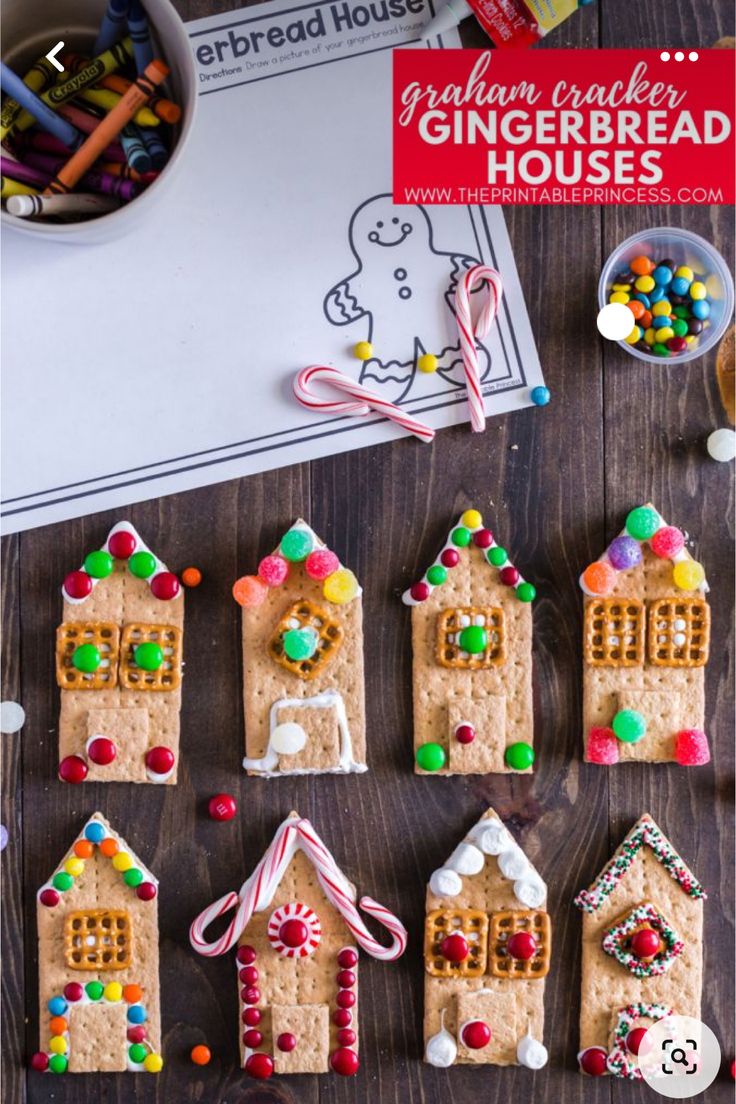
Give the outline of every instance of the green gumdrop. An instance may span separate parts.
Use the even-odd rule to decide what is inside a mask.
[[[84,569],[91,577],[99,579],[106,578],[112,573],[113,567],[113,557],[107,552],[103,550],[98,550],[89,553],[86,557],[84,563]]]
[[[280,553],[287,561],[296,563],[304,561],[313,549],[313,538],[308,531],[298,528],[292,528],[283,537],[280,547]]]
[[[134,660],[137,667],[147,671],[155,671],[160,668],[164,660],[163,652],[160,646],[151,640],[137,645],[134,649]]]
[[[426,577],[428,582],[433,586],[439,586],[445,583],[447,579],[447,570],[442,564],[435,564],[428,569]]]
[[[64,892],[70,889],[74,883],[74,879],[73,876],[65,871],[61,871],[55,875],[52,881],[53,887],[59,891]]]
[[[490,564],[497,567],[503,566],[506,562],[508,558],[506,550],[499,546],[492,546],[487,553],[487,558]]]
[[[472,625],[463,629],[460,634],[459,643],[460,649],[473,655],[482,653],[487,648],[488,636],[486,629],[481,626],[476,625]]]
[[[516,588],[515,592],[518,599],[523,602],[532,602],[536,597],[536,589],[533,584],[525,581],[519,584]]]
[[[101,664],[101,655],[98,649],[95,645],[88,643],[77,646],[72,655],[71,663],[74,668],[83,673],[95,673]]]
[[[471,533],[466,527],[457,527],[452,533],[451,538],[452,542],[456,547],[465,548],[470,544],[471,538]]]
[[[441,745],[433,742],[428,742],[423,744],[417,749],[416,756],[417,765],[423,770],[429,772],[433,772],[441,769],[445,764],[446,758],[446,754]]]
[[[312,657],[317,649],[318,637],[315,631],[310,628],[288,630],[283,637],[283,648],[288,658],[295,662],[303,661]]]
[[[104,990],[104,985],[98,981],[93,981],[85,984],[85,991],[90,1000],[97,1001],[102,998]]]
[[[143,879],[143,872],[137,868],[131,868],[124,872],[123,879],[126,885],[132,887],[136,887],[142,883]]]
[[[649,540],[660,527],[660,520],[655,510],[651,507],[643,506],[633,509],[628,515],[626,521],[626,532],[636,540]]]
[[[128,569],[135,577],[142,578],[148,578],[153,574],[156,568],[156,560],[152,553],[142,550],[132,554],[128,560]]]
[[[146,1047],[141,1044],[133,1044],[129,1049],[128,1054],[131,1061],[136,1064],[142,1064],[148,1053]]]
[[[615,736],[624,743],[636,743],[645,736],[647,727],[645,718],[638,711],[625,709],[617,712],[613,719],[612,726]]]
[[[53,1054],[49,1060],[49,1070],[54,1073],[60,1074],[66,1072],[68,1064],[68,1060],[66,1056],[61,1054]]]
[[[524,771],[533,765],[535,758],[535,754],[533,748],[527,742],[517,742],[507,747],[505,753],[505,761],[508,766],[514,770]]]

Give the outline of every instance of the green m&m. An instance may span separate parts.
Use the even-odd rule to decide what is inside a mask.
[[[136,578],[148,578],[153,574],[156,569],[156,560],[152,553],[142,550],[132,554],[128,561],[128,569]]]
[[[60,1074],[66,1072],[68,1064],[68,1060],[66,1056],[62,1054],[53,1054],[49,1059],[49,1069],[51,1072]]]
[[[153,641],[147,641],[137,645],[134,649],[134,660],[136,665],[143,670],[150,671],[155,671],[159,669],[163,663],[164,659],[163,650],[158,644]]]
[[[440,586],[446,582],[448,573],[446,568],[440,564],[434,564],[428,569],[426,576],[428,582],[433,586]]]
[[[445,765],[446,757],[446,753],[440,744],[433,742],[426,742],[417,749],[416,756],[416,762],[420,769],[429,772],[433,772],[439,770]]]
[[[137,1065],[143,1063],[148,1053],[147,1049],[144,1045],[137,1043],[130,1046],[128,1053],[131,1062]]]
[[[460,634],[458,643],[461,650],[473,655],[480,654],[486,649],[488,641],[488,634],[484,627],[477,625],[470,625],[463,629]]]
[[[633,509],[626,518],[626,532],[633,538],[640,541],[649,540],[661,526],[659,515],[652,507],[644,506]]]
[[[98,981],[93,981],[85,984],[85,991],[88,997],[92,1001],[97,1001],[102,998],[104,991],[104,985]]]
[[[536,588],[530,583],[525,581],[519,584],[515,589],[516,597],[523,602],[532,602],[536,597]]]
[[[280,547],[280,552],[284,559],[290,562],[296,563],[304,561],[313,549],[313,537],[307,530],[299,528],[293,528],[286,533],[282,539]]]
[[[97,671],[102,661],[101,653],[96,646],[89,643],[85,643],[75,648],[71,658],[72,665],[75,669],[83,673],[93,673]]]
[[[511,769],[521,771],[528,769],[533,765],[535,758],[535,754],[533,748],[527,742],[518,742],[507,746],[504,757],[506,763]]]
[[[617,712],[612,721],[613,732],[618,739],[626,743],[636,743],[646,735],[647,726],[644,716],[636,710],[625,709]]]
[[[298,662],[310,659],[316,653],[318,642],[318,636],[315,630],[310,628],[290,629],[283,636],[282,642],[285,654],[291,661]]]
[[[103,550],[98,550],[89,553],[84,560],[84,571],[93,578],[100,579],[108,577],[112,573],[113,567],[113,557],[107,552]]]
[[[62,892],[69,890],[74,885],[74,879],[72,875],[64,871],[60,871],[52,878],[52,884],[55,889]]]
[[[126,885],[135,888],[143,882],[143,874],[140,869],[133,867],[124,872],[123,879]]]
[[[487,553],[487,558],[490,564],[497,567],[501,567],[506,563],[508,556],[505,549],[497,545],[490,548]]]
[[[451,541],[456,547],[463,548],[467,547],[470,543],[471,539],[471,532],[466,528],[461,526],[456,528],[451,535]]]

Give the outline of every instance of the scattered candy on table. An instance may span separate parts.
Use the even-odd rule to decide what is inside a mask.
[[[0,731],[5,734],[13,734],[21,729],[25,722],[26,715],[24,709],[19,703],[12,701],[4,701],[0,703]]]
[[[207,1065],[211,1060],[212,1055],[210,1049],[206,1046],[201,1044],[192,1048],[190,1055],[191,1061],[195,1064],[201,1066]]]
[[[213,819],[219,821],[228,821],[233,819],[237,812],[237,803],[234,797],[225,793],[214,795],[210,800],[208,806],[209,816]]]
[[[0,823],[0,851],[3,851],[7,845],[8,841],[8,832],[6,826]]]
[[[726,428],[722,428],[714,431],[707,437],[707,450],[711,458],[719,462],[729,462],[736,457],[736,431]]]
[[[181,574],[181,580],[184,585],[189,588],[194,588],[200,585],[202,578],[202,573],[197,567],[186,567]]]
[[[545,406],[550,402],[551,396],[550,390],[547,387],[539,385],[531,389],[530,393],[530,397],[533,404],[539,406]]]

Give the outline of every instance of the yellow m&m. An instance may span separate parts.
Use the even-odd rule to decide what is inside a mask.
[[[163,1067],[163,1060],[161,1056],[152,1052],[144,1060],[143,1064],[144,1068],[147,1072],[154,1073],[160,1072]]]
[[[673,579],[675,584],[679,589],[688,591],[697,589],[703,582],[705,578],[705,573],[701,564],[696,561],[687,559],[674,564],[673,569]]]
[[[62,1036],[53,1036],[49,1042],[49,1048],[52,1053],[57,1054],[65,1054],[68,1048],[67,1040]]]
[[[373,356],[373,347],[371,343],[367,341],[359,341],[354,347],[354,354],[357,359],[364,361],[371,359]]]
[[[323,594],[326,600],[338,605],[346,604],[356,596],[359,590],[358,582],[354,574],[349,569],[341,567],[326,578],[323,584]]]
[[[439,363],[438,358],[432,354],[424,354],[417,360],[417,366],[420,372],[427,373],[433,373],[437,371]]]
[[[121,1000],[123,995],[123,986],[118,982],[108,982],[105,986],[103,994],[105,1000],[112,1002],[117,1002]]]
[[[473,530],[480,528],[482,525],[483,521],[481,513],[477,510],[473,509],[468,509],[463,514],[461,520],[461,524],[467,528]]]
[[[84,872],[85,864],[82,859],[75,857],[70,857],[64,864],[64,870],[73,877],[78,877]]]
[[[128,870],[133,866],[133,862],[129,854],[123,851],[119,851],[112,859],[112,864],[115,869],[120,872],[124,872]]]

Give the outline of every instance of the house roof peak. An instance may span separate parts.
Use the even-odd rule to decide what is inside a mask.
[[[126,561],[128,570],[131,575],[147,582],[154,597],[165,601],[178,597],[181,587],[178,579],[144,542],[130,521],[123,520],[113,526],[101,548],[93,550],[86,555],[80,568],[67,574],[62,587],[63,600],[72,605],[80,605],[88,599],[96,587],[113,573],[115,561]]]

